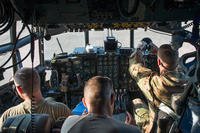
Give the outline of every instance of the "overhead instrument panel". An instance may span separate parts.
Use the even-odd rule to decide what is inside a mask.
[[[182,21],[194,19],[198,14],[200,10],[200,0],[41,0],[31,0],[27,1],[23,0],[11,0],[14,6],[18,11],[26,22],[34,24],[44,25],[49,24],[67,24],[68,26],[72,25],[72,27],[81,27],[86,29],[104,27],[108,27],[117,28],[112,25],[117,24],[125,23],[128,25],[127,28],[131,28],[130,23],[133,22],[141,22],[164,21]],[[122,25],[118,25],[117,29],[123,26]]]

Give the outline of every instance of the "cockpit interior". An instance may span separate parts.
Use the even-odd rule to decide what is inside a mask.
[[[148,30],[169,35],[171,36],[171,45],[177,50],[182,47],[185,42],[194,47],[195,51],[186,53],[179,58],[179,65],[181,69],[189,78],[195,89],[195,95],[193,95],[197,100],[195,104],[199,109],[200,103],[200,39],[200,0],[41,0],[0,0],[0,37],[9,31],[10,42],[4,43],[0,42],[0,57],[4,58],[4,54],[11,53],[6,61],[0,61],[0,81],[3,81],[5,77],[5,72],[12,69],[12,74],[23,67],[22,63],[29,55],[30,66],[35,67],[40,75],[42,92],[44,97],[53,97],[56,101],[64,103],[72,110],[79,104],[83,96],[83,89],[86,81],[92,77],[97,75],[106,76],[112,79],[116,97],[114,111],[115,118],[124,121],[123,113],[127,111],[133,113],[132,99],[139,97],[143,99],[147,102],[144,96],[139,90],[138,86],[129,73],[129,57],[137,48],[134,44],[134,31],[141,27],[144,31]],[[44,39],[46,43],[54,36],[66,33],[73,33],[76,32],[82,32],[84,35],[84,46],[75,47],[71,53],[65,52],[57,38],[57,46],[47,45],[53,49],[56,47],[62,52],[53,54],[49,60],[45,60],[44,49]],[[0,83],[0,115],[9,108],[21,102],[21,100],[16,93],[12,78],[10,82]],[[156,54],[152,54],[150,50],[152,46],[146,45],[143,50],[144,63],[148,68],[158,72],[157,59]],[[90,35],[91,31],[107,31],[107,35],[102,42],[101,46],[97,46],[90,43]],[[130,39],[127,43],[129,46],[124,47],[122,43],[113,34],[114,31],[120,31],[126,29],[129,33]],[[20,53],[19,49],[27,45],[31,45],[26,50],[27,55]],[[39,60],[39,65],[34,66],[34,60]],[[39,59],[34,59],[36,54],[39,55]],[[45,79],[48,73],[50,75],[48,80]],[[35,53],[36,45],[39,50]],[[189,90],[185,97],[189,97]],[[21,22],[21,27],[16,23]],[[172,128],[173,131],[168,131],[171,133],[176,131]],[[24,32],[28,33],[20,37]],[[10,65],[6,64],[10,61]]]

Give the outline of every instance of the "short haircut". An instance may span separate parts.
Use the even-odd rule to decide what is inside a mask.
[[[166,64],[166,65],[165,67],[171,70],[175,69],[177,67],[178,59],[178,52],[173,49],[171,45],[167,44],[164,44],[160,46],[158,50],[158,54],[157,54],[159,58],[160,58],[162,62]]]
[[[30,95],[32,91],[32,87],[33,87],[33,91],[35,91],[39,89],[40,89],[40,77],[38,73],[35,69],[29,68],[21,68],[23,69],[19,69],[15,74],[13,78],[14,78],[15,83],[21,87],[24,93],[26,93]]]
[[[106,77],[98,76],[96,76],[88,80],[84,88],[84,98],[88,98],[90,101],[90,105],[94,107],[98,107],[103,106],[105,105],[106,101],[111,100],[111,96],[114,94],[113,85],[113,84],[110,78]]]

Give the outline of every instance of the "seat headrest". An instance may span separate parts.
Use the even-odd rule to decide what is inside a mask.
[[[34,131],[36,133],[50,133],[52,125],[52,119],[48,116],[50,115],[44,114],[24,114],[22,115],[18,115],[10,117],[5,121],[2,128],[2,132],[5,133],[19,133],[17,132],[24,133],[29,133]]]

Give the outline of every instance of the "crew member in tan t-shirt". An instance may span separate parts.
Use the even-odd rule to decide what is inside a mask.
[[[14,81],[16,88],[17,92],[19,95],[24,101],[18,105],[10,108],[3,113],[0,119],[0,132],[4,122],[8,117],[17,115],[22,114],[30,114],[31,112],[31,100],[32,94],[34,98],[35,106],[35,110],[34,108],[35,113],[38,113],[49,114],[51,118],[52,117],[54,123],[59,117],[68,117],[71,113],[70,109],[69,109],[65,104],[61,103],[47,100],[46,101],[42,95],[40,88],[40,79],[39,75],[35,69],[29,68],[22,68],[15,73],[14,77]],[[32,88],[33,90],[33,94],[32,93]],[[33,80],[32,78],[33,76]]]

